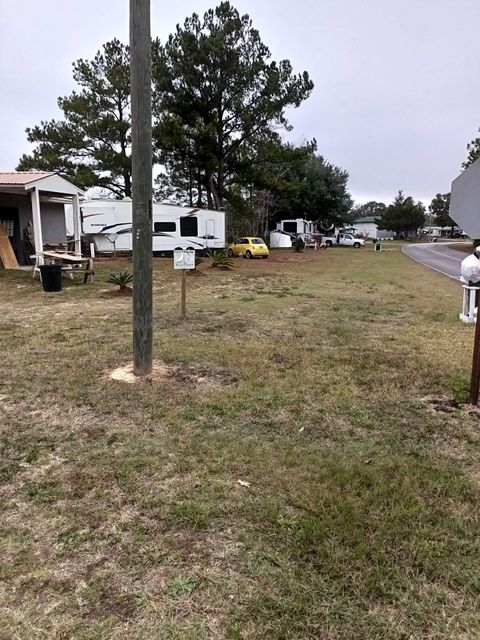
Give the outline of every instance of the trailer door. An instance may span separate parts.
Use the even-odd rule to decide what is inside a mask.
[[[206,222],[205,245],[206,249],[210,246],[215,246],[215,219],[207,219]]]

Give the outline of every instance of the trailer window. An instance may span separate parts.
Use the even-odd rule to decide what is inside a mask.
[[[154,225],[154,232],[175,232],[176,230],[176,223],[174,222],[155,222]]]
[[[288,233],[297,233],[297,223],[295,222],[284,222],[283,225],[283,230]]]
[[[198,236],[198,221],[196,217],[188,216],[180,218],[180,236]]]

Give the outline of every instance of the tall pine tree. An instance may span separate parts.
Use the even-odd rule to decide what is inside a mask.
[[[50,120],[27,130],[28,141],[36,145],[31,155],[23,155],[17,168],[21,170],[36,169],[58,171],[70,177],[82,187],[96,186],[106,188],[116,196],[131,196],[130,119],[130,97],[129,48],[116,39],[105,44],[91,61],[81,59],[73,63],[73,78],[81,88],[69,96],[59,98],[57,102],[64,115],[63,120]]]
[[[306,71],[296,76],[288,59],[275,63],[268,48],[261,40],[248,15],[241,16],[229,2],[222,2],[219,6],[206,12],[202,19],[194,13],[163,45],[157,41],[154,48],[154,105],[157,122],[154,133],[161,161],[171,176],[183,168],[183,183],[195,188],[200,205],[204,194],[208,206],[223,207],[229,186],[238,180],[237,169],[243,147],[275,127],[289,128],[285,113],[287,107],[297,107],[310,95],[313,85]]]

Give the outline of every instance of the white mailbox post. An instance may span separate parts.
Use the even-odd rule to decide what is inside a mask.
[[[186,271],[195,269],[195,250],[174,250],[174,269],[182,270],[181,291],[181,305],[182,317],[185,318],[186,314]]]
[[[190,270],[195,268],[195,250],[174,250],[174,269],[186,270]]]

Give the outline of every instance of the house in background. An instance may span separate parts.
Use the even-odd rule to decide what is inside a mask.
[[[73,204],[74,213],[74,231],[75,251],[81,254],[80,235],[80,219],[79,198],[84,192],[54,172],[35,172],[0,172],[0,220],[7,234],[19,264],[30,264],[29,256],[33,253],[41,253],[46,245],[67,244],[67,234],[65,220],[65,204]]]
[[[394,233],[386,230],[380,230],[376,221],[377,218],[374,216],[368,216],[359,219],[354,222],[355,233],[359,236],[366,238],[377,239],[383,239],[392,238],[394,235]]]

